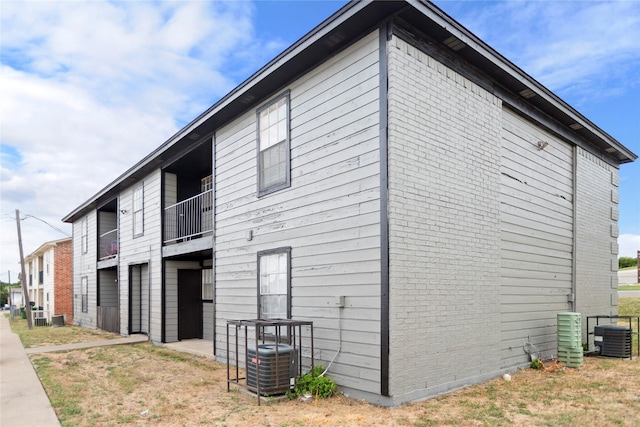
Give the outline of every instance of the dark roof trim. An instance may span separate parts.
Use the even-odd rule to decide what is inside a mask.
[[[488,68],[496,78],[508,79],[536,93],[548,115],[561,117],[560,122],[568,126],[574,122],[583,127],[580,134],[600,147],[621,163],[633,161],[637,156],[486,44],[434,5],[424,0],[388,1],[351,1],[263,67],[183,128],[152,152],[92,197],[63,218],[63,222],[72,222],[89,210],[117,197],[119,192],[163,165],[192,145],[202,142],[203,135],[211,135],[218,129],[269,96],[282,89],[294,79],[352,43],[365,33],[379,26],[382,21],[397,15],[408,21],[419,21],[442,35],[453,35],[467,46],[458,53],[468,61],[481,61],[486,73]]]
[[[89,209],[95,208],[98,203],[117,197],[118,191],[162,165],[165,161],[161,156],[178,142],[195,134],[204,135],[212,132],[245,111],[268,93],[278,88],[298,73],[321,62],[327,56],[341,49],[362,33],[365,29],[369,29],[383,18],[408,6],[402,2],[375,2],[368,0],[350,2],[276,57],[204,112],[184,127],[160,146],[97,193],[91,198],[64,217],[63,222],[72,222]],[[355,21],[344,24],[364,9],[370,9],[371,13],[366,13]],[[297,65],[294,60],[302,56],[302,64]]]
[[[632,162],[637,159],[636,155],[610,135],[601,129],[560,98],[530,76],[517,66],[488,45],[436,6],[425,0],[406,0],[410,4],[472,49],[488,60],[503,73],[522,83],[523,87],[530,89],[558,112],[568,116],[575,123],[580,125],[597,138],[601,140],[618,153],[617,159],[622,163]]]

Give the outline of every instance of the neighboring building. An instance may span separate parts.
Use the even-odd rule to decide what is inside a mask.
[[[314,321],[315,362],[326,365],[339,352],[329,372],[347,394],[387,406],[430,396],[525,366],[529,361],[527,342],[549,357],[556,352],[556,313],[577,310],[585,315],[617,313],[616,272],[619,165],[638,157],[429,2],[350,2],[64,219],[73,224],[75,320],[78,325],[116,329],[120,334],[145,333],[157,344],[192,338],[211,340],[215,356],[225,361],[226,320],[287,317]]]
[[[13,307],[18,308],[22,307],[24,304],[23,294],[21,288],[9,288],[9,295],[8,302],[9,306]]]
[[[69,323],[73,322],[72,243],[71,237],[45,243],[32,253],[25,257],[24,261],[27,274],[27,288],[29,295],[29,300],[39,311],[35,314],[39,317],[43,317],[50,321],[52,315],[65,315],[65,321]]]

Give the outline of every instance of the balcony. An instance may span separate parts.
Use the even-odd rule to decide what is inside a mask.
[[[113,229],[99,236],[99,252],[98,256],[100,261],[106,260],[114,258],[118,255],[118,242],[117,229]]]
[[[213,212],[212,208],[213,194],[213,190],[208,190],[195,196],[177,203],[164,209],[164,243],[167,244],[180,242],[201,237],[205,234],[211,232],[213,228]]]

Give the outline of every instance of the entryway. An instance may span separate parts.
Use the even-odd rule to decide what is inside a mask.
[[[203,321],[202,300],[202,274],[201,270],[178,269],[178,339],[183,340],[203,337],[203,330],[202,325]]]
[[[129,266],[129,333],[138,333],[149,334],[150,326],[150,288],[149,267],[148,262],[144,264],[134,265]]]

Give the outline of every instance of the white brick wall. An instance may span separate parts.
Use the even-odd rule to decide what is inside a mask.
[[[451,388],[470,378],[476,378],[499,369],[499,354],[493,353],[499,341],[500,292],[499,283],[499,186],[501,101],[479,87],[395,36],[389,46],[389,208],[390,244],[390,392],[397,401],[432,394],[434,390]]]
[[[576,310],[584,316],[593,315],[617,315],[617,245],[618,227],[617,223],[618,213],[618,190],[619,180],[618,169],[606,163],[582,149],[577,148],[577,184],[575,205],[577,228],[575,244],[576,272]],[[583,328],[583,335],[588,332]]]

